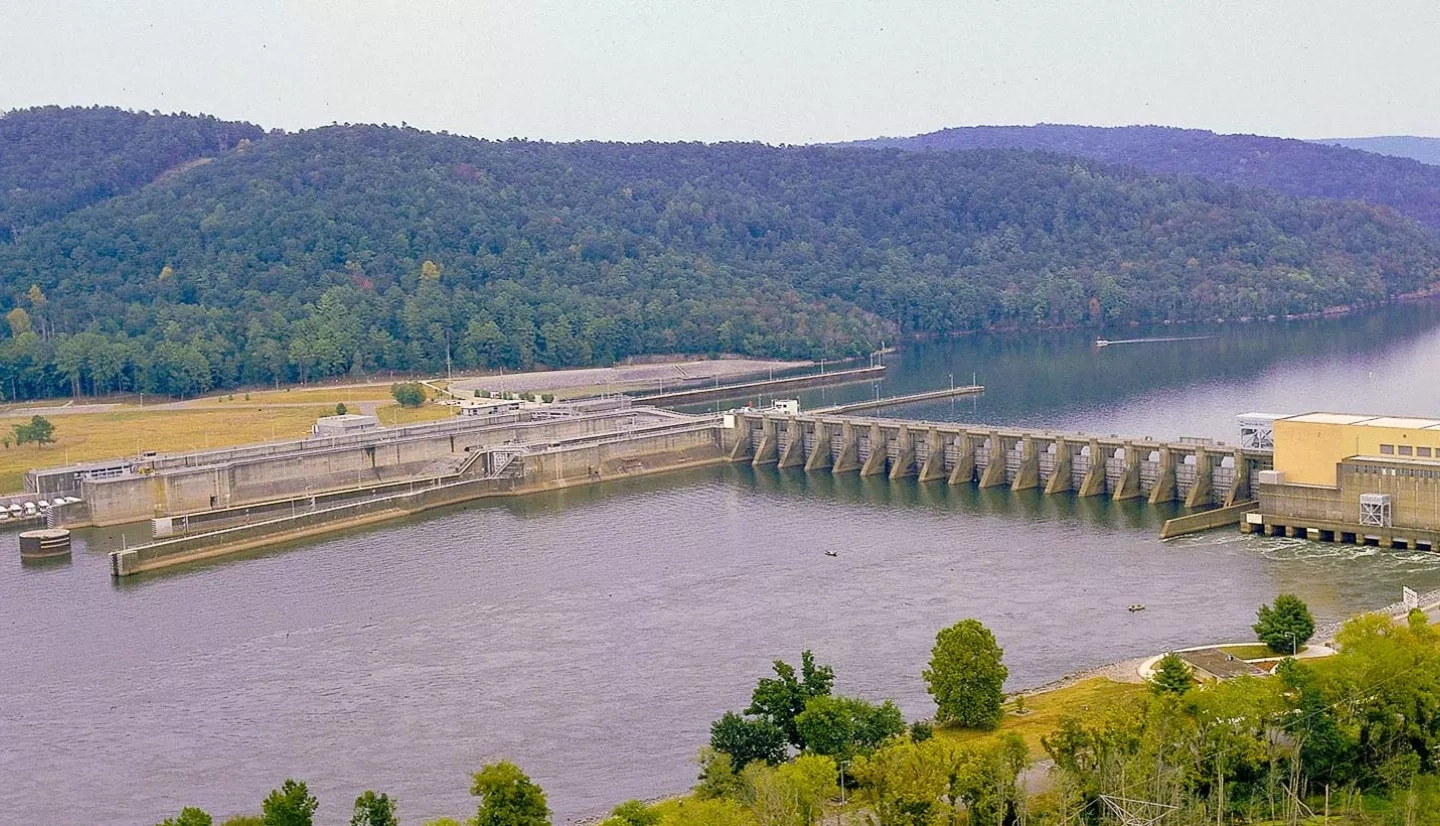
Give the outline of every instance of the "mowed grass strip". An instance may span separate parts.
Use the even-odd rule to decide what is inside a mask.
[[[39,448],[32,444],[0,450],[0,492],[23,491],[23,475],[29,469],[133,456],[145,451],[173,453],[305,437],[318,417],[335,413],[333,405],[299,406],[264,406],[236,401],[213,406],[145,411],[137,409],[97,413],[55,415],[48,418],[54,424],[56,443]],[[377,415],[383,425],[408,424],[446,418],[456,414],[453,407],[429,404],[411,410],[392,404],[377,408]],[[13,426],[27,422],[29,417],[0,416],[0,432],[13,433]]]
[[[1114,705],[1147,691],[1145,684],[1117,682],[1104,677],[1095,677],[1065,687],[1026,697],[1023,714],[1015,714],[1013,701],[1006,703],[1004,715],[998,728],[989,732],[949,727],[937,727],[934,736],[962,742],[994,737],[1003,732],[1014,732],[1022,737],[1030,751],[1032,760],[1044,755],[1040,738],[1057,730],[1062,717]]]

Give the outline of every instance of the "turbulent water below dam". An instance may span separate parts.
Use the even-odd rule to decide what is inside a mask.
[[[676,793],[694,782],[693,756],[721,711],[741,708],[771,660],[811,648],[837,671],[837,691],[896,700],[911,718],[933,710],[920,678],[936,629],[970,615],[987,623],[1005,648],[1013,688],[1042,683],[1083,668],[1179,646],[1248,637],[1255,607],[1283,590],[1297,592],[1323,621],[1396,601],[1401,586],[1440,588],[1440,555],[1243,536],[1228,529],[1162,543],[1155,536],[1172,509],[1091,499],[728,466],[501,501],[486,501],[311,542],[116,582],[107,577],[106,551],[145,538],[142,528],[81,530],[69,563],[21,566],[12,531],[0,537],[10,556],[0,566],[0,808],[17,822],[91,826],[153,823],[189,804],[223,815],[249,811],[286,776],[306,779],[321,801],[317,823],[347,823],[350,801],[368,787],[396,796],[404,823],[473,812],[468,774],[502,756],[520,764],[547,790],[558,821],[599,813],[623,799]],[[1440,415],[1440,305],[1424,303],[1343,319],[1283,324],[1105,331],[1107,339],[1172,338],[1096,349],[1093,332],[919,343],[891,356],[884,383],[800,393],[806,407],[925,390],[978,379],[987,394],[888,410],[890,416],[1164,437],[1196,436],[1235,441],[1237,413],[1329,411]]]

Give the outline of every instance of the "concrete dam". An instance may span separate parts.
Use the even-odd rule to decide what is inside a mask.
[[[690,415],[610,399],[539,406],[412,426],[235,448],[32,471],[26,487],[36,494],[77,496],[81,502],[56,512],[57,528],[150,521],[153,542],[111,553],[111,574],[123,576],[371,523],[480,498],[516,495],[723,462],[957,484],[1184,504],[1200,512],[1190,530],[1236,522],[1232,508],[1248,509],[1260,472],[1272,468],[1272,451],[1227,446],[1206,440],[1163,441],[832,414],[748,409],[717,415]]]
[[[806,470],[906,478],[1022,490],[1038,488],[1048,494],[1071,493],[1081,496],[1106,496],[1119,500],[1143,498],[1152,503],[1179,501],[1189,508],[1232,507],[1246,503],[1259,485],[1259,472],[1273,468],[1273,450],[1232,447],[1206,440],[1164,441],[1108,437],[1030,429],[998,428],[892,419],[823,415],[776,416],[760,412],[735,412],[723,417],[729,459]]]

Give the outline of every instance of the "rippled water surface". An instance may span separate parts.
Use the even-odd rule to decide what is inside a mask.
[[[222,815],[251,810],[285,776],[305,778],[321,799],[320,824],[347,823],[349,802],[366,787],[397,796],[405,823],[473,811],[467,775],[488,759],[515,759],[545,788],[559,819],[596,813],[623,799],[679,792],[693,781],[692,757],[720,711],[741,707],[769,661],[809,647],[837,669],[839,691],[896,699],[911,717],[932,711],[919,676],[937,628],[969,615],[987,622],[1005,647],[1013,687],[1042,683],[1081,668],[1173,647],[1247,636],[1255,607],[1283,589],[1299,593],[1322,620],[1393,602],[1401,586],[1440,588],[1440,557],[1215,532],[1163,543],[1154,538],[1169,509],[1024,493],[729,467],[467,507],[242,558],[111,583],[103,553],[145,532],[82,531],[72,562],[33,568],[15,561],[13,535],[0,536],[11,555],[0,571],[0,809],[18,823],[149,824],[192,804]],[[1336,321],[1176,331],[1109,331],[1107,338],[1212,337],[1091,347],[1088,334],[976,339],[914,346],[895,356],[885,384],[824,391],[825,402],[934,388],[978,374],[985,397],[911,406],[887,415],[1149,435],[1234,439],[1237,412],[1323,409],[1429,415],[1440,413],[1440,313],[1428,305]]]

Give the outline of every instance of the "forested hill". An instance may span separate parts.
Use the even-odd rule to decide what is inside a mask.
[[[1394,209],[1440,232],[1440,169],[1409,158],[1395,157],[1315,142],[1249,135],[1222,135],[1207,131],[1150,126],[1100,127],[1043,124],[1034,126],[994,126],[953,128],[912,137],[867,140],[843,144],[854,147],[918,150],[957,150],[985,148],[1014,148],[1049,151],[1137,167],[1154,173],[1193,175],[1249,187],[1269,188],[1295,196],[1362,200]]]
[[[7,242],[29,228],[105,198],[128,192],[153,181],[157,176],[180,165],[227,151],[243,140],[256,140],[264,136],[263,130],[253,124],[225,122],[206,116],[146,114],[109,107],[65,108],[52,106],[7,112],[0,116],[0,242]]]
[[[1428,288],[1440,272],[1440,244],[1399,215],[1360,204],[1300,200],[1193,179],[1152,177],[1071,158],[1014,151],[938,153],[729,145],[492,142],[383,127],[333,127],[291,135],[273,135],[126,195],[110,198],[0,244],[0,310],[8,315],[0,346],[0,388],[19,397],[128,388],[188,395],[212,387],[394,369],[439,372],[449,356],[457,369],[591,364],[637,354],[681,351],[812,357],[862,353],[898,333],[944,333],[974,329],[1301,313]]]

